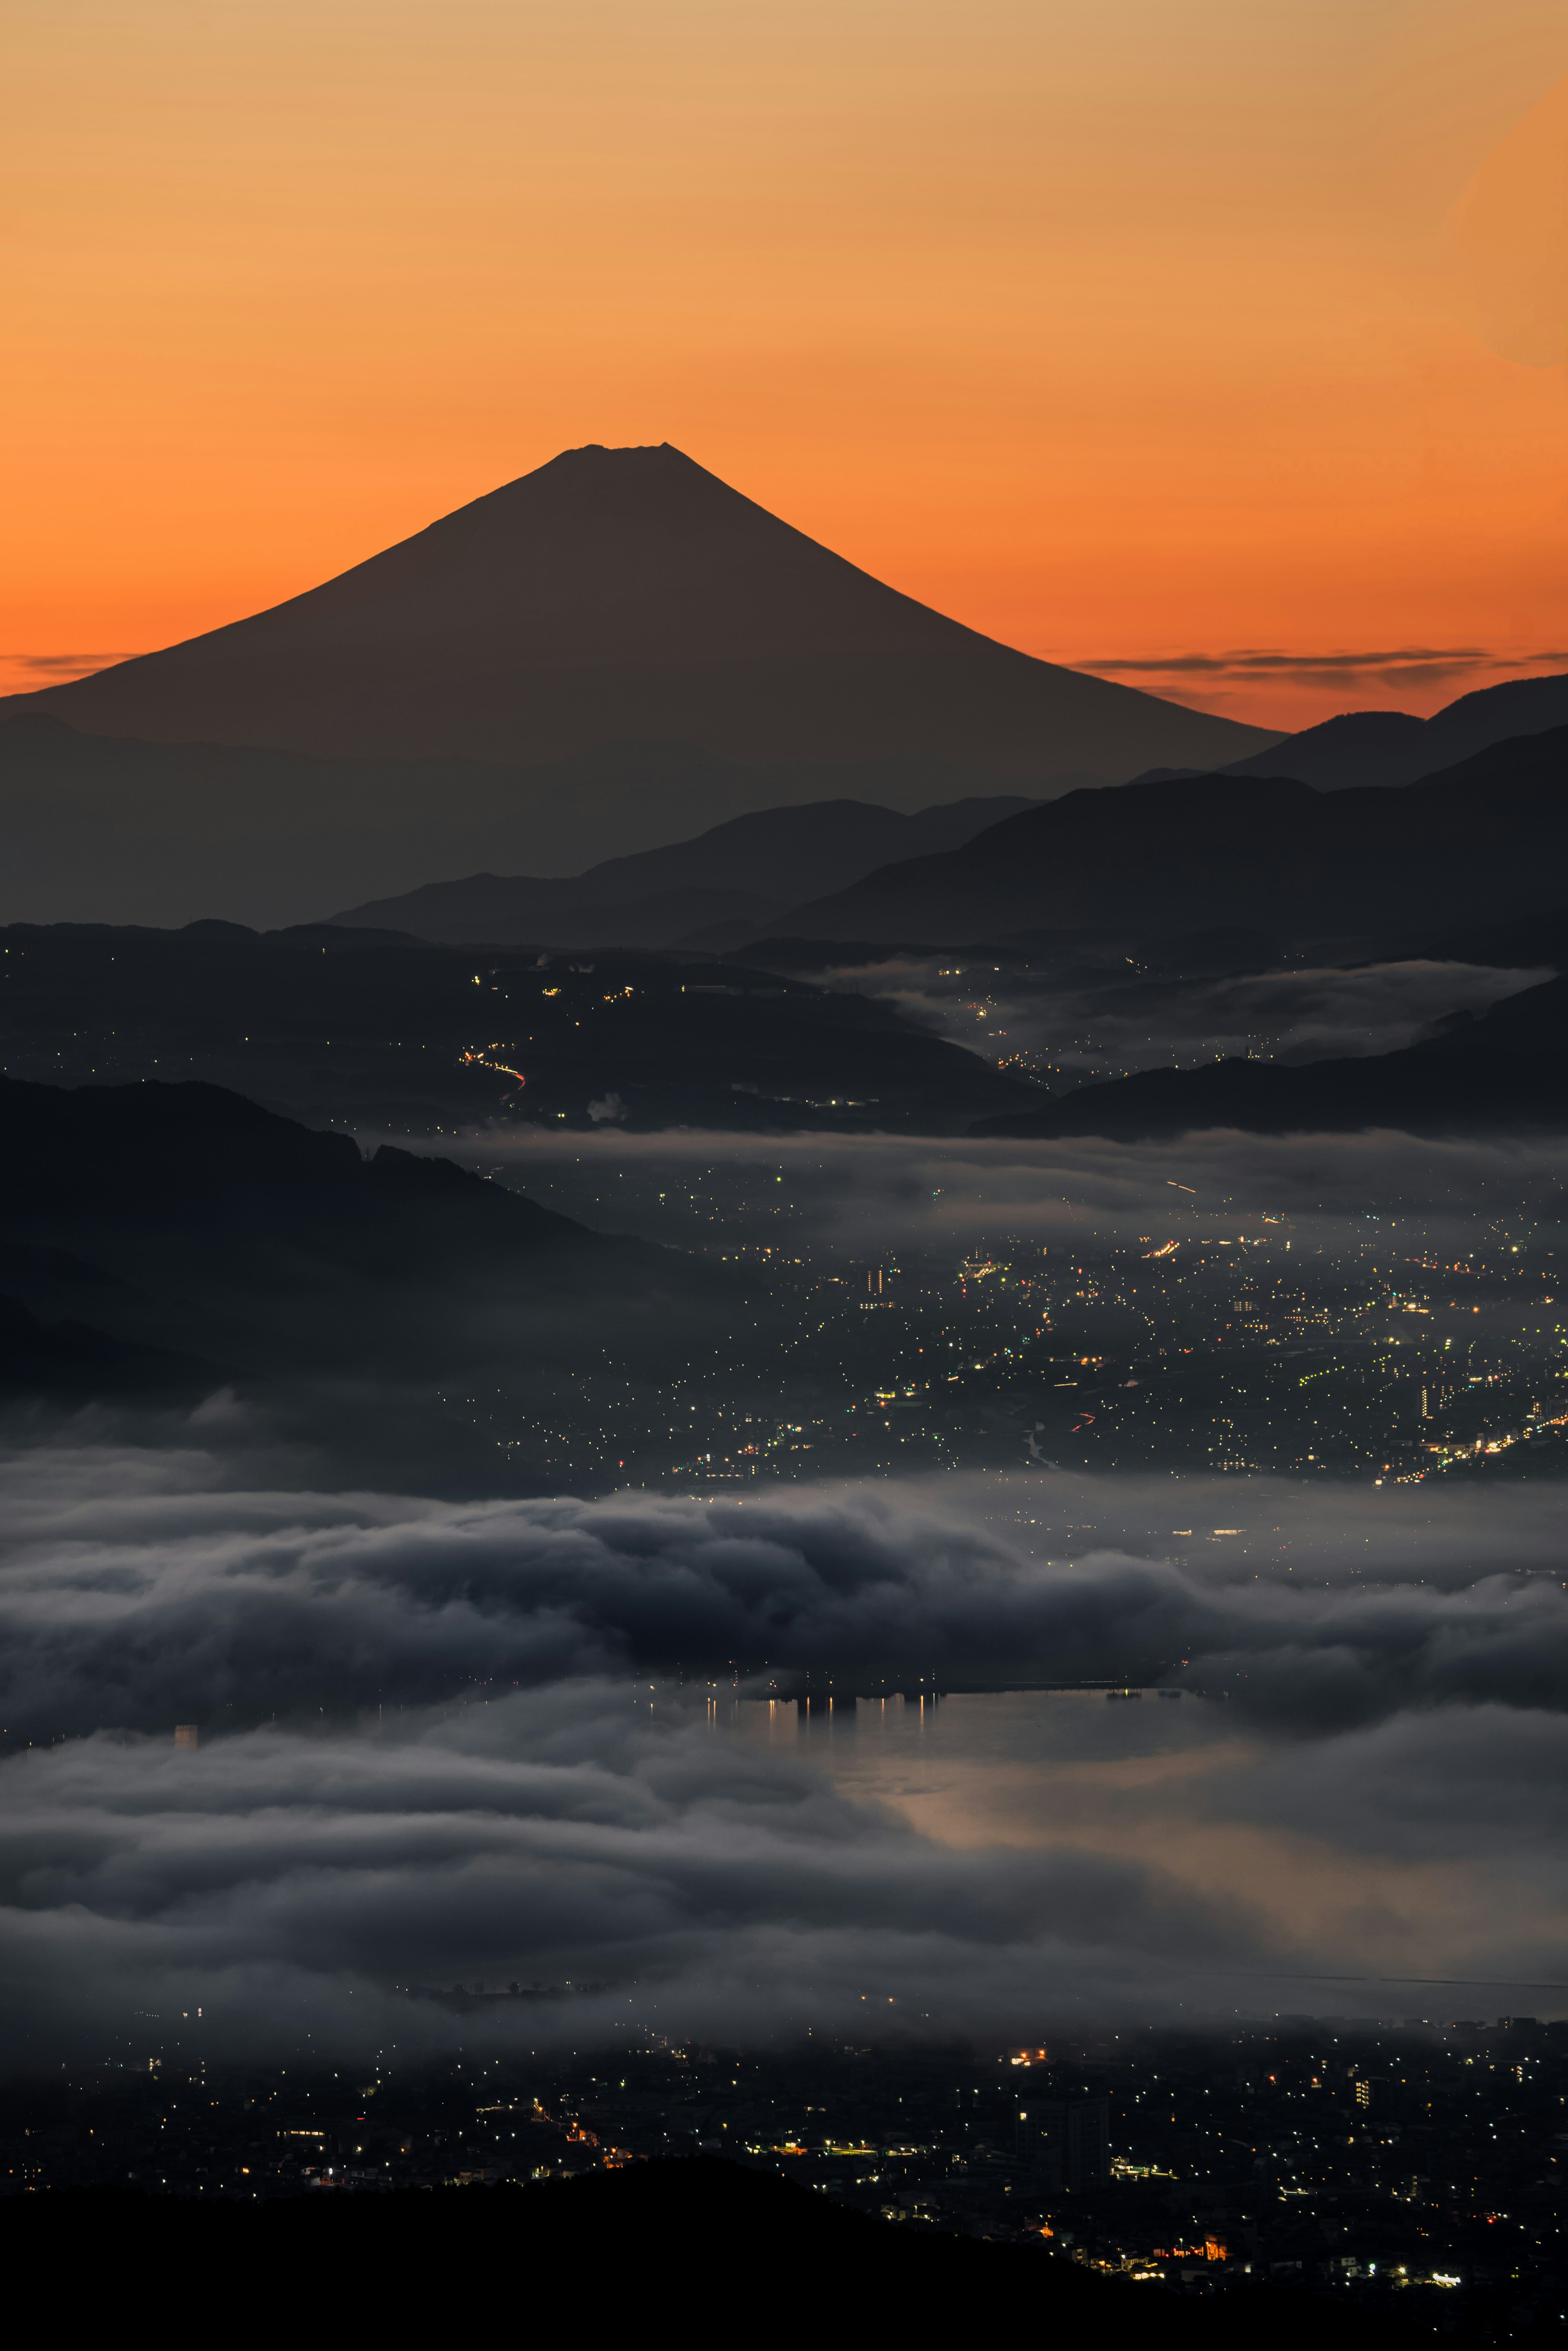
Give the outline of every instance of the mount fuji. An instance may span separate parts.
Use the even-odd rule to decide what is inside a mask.
[[[523,767],[558,762],[615,745],[677,747],[746,764],[936,761],[997,778],[1122,780],[1152,765],[1216,768],[1261,749],[1276,737],[1012,650],[888,587],[747,499],[671,445],[570,450],[330,580],[264,612],[0,706],[47,713],[89,734],[269,748],[339,758],[464,758]]]

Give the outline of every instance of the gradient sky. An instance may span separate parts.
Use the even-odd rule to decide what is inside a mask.
[[[1267,724],[1296,726],[1346,705],[1432,706],[1522,666],[1567,668],[1568,18],[1551,0],[10,0],[0,94],[6,229],[4,684],[22,687],[212,627],[307,587],[570,444],[671,440],[749,495],[899,587],[1014,643]]]

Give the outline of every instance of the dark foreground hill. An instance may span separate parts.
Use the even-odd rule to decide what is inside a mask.
[[[171,1385],[170,1353],[185,1358],[190,1376],[209,1385],[218,1371],[267,1375],[309,1372],[411,1378],[516,1353],[547,1334],[562,1362],[599,1353],[611,1324],[623,1347],[643,1332],[654,1353],[688,1321],[727,1320],[738,1311],[742,1287],[721,1270],[674,1251],[595,1232],[444,1161],[383,1146],[366,1159],[350,1137],[311,1131],[226,1091],[199,1083],[57,1088],[2,1079],[0,1090],[6,1150],[0,1163],[0,1290],[16,1301],[5,1326],[9,1386],[112,1390]],[[139,1378],[124,1350],[156,1352]]]
[[[460,2310],[465,2332],[509,2326],[520,2310],[534,2331],[652,2342],[712,2311],[747,2338],[773,2345],[822,2327],[950,2342],[986,2338],[1117,2345],[1144,2337],[1180,2351],[1249,2351],[1260,2340],[1292,2351],[1324,2340],[1401,2351],[1427,2337],[1392,2310],[1363,2316],[1340,2295],[1304,2295],[1249,2279],[1198,2298],[1092,2273],[1039,2246],[980,2241],[871,2219],[765,2173],[704,2159],[633,2166],[563,2183],[368,2194],[329,2192],[262,2203],[64,2189],[0,2199],[0,2242],[14,2277],[40,2281],[70,2275],[73,2324],[96,2330],[123,2313],[127,2277],[156,2276],[163,2309],[220,2316],[224,2335],[249,2346],[295,2330],[369,2332],[400,2341],[448,2333]]]
[[[1072,770],[1121,778],[1152,764],[1216,764],[1265,747],[1267,734],[1020,653],[901,595],[756,505],[671,446],[571,450],[330,580],[269,611],[26,699],[89,733],[269,747],[340,757],[465,757],[517,765],[558,760],[618,743],[695,747],[743,762],[947,759],[1032,785]]]
[[[1568,726],[1500,744],[1416,785],[1320,792],[1303,783],[1214,775],[1071,796],[997,824],[952,853],[888,866],[841,893],[796,908],[770,928],[783,936],[962,943],[1044,929],[1165,932],[1241,924],[1312,942],[1358,941],[1544,911],[1561,903],[1568,837]]]
[[[90,1323],[70,1319],[46,1320],[12,1290],[29,1290],[58,1315],[67,1297],[81,1289],[122,1290],[97,1269],[57,1252],[0,1246],[0,1398],[38,1395],[74,1402],[126,1399],[179,1398],[214,1387],[225,1375],[223,1365],[172,1349],[118,1339]]]
[[[1568,979],[1558,977],[1500,1000],[1479,1020],[1467,1012],[1442,1025],[1439,1034],[1394,1053],[1289,1065],[1236,1059],[1189,1071],[1149,1070],[1118,1081],[1079,1088],[1034,1111],[977,1123],[975,1134],[1019,1137],[1091,1134],[1128,1141],[1220,1127],[1255,1133],[1353,1132],[1382,1127],[1431,1134],[1525,1130],[1568,1132]]]
[[[1033,803],[1014,795],[930,807],[912,816],[851,799],[758,811],[733,819],[690,841],[603,862],[580,875],[565,880],[477,873],[360,905],[331,918],[342,926],[386,928],[444,943],[652,948],[683,942],[727,946],[801,897],[842,887],[891,860],[948,851]]]
[[[433,1135],[500,1121],[570,1127],[698,1125],[769,1133],[811,1127],[961,1132],[974,1118],[1025,1106],[1032,1090],[880,1003],[731,963],[636,954],[538,956],[440,947],[394,934],[325,926],[264,935],[215,922],[173,931],[69,925],[0,929],[0,1065],[14,1076],[80,1083],[128,1079],[203,1078],[305,1120],[372,1134]]]

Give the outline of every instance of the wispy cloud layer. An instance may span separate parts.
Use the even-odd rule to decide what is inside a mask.
[[[1375,1203],[1393,1245],[1416,1248],[1419,1235],[1473,1246],[1477,1223],[1521,1217],[1547,1247],[1563,1226],[1565,1152],[1555,1140],[1533,1138],[1417,1138],[1386,1131],[1341,1135],[1256,1136],[1217,1131],[1132,1146],[1090,1137],[1035,1141],[694,1133],[567,1134],[530,1126],[441,1142],[444,1155],[502,1176],[572,1214],[635,1224],[645,1237],[692,1243],[692,1201],[760,1199],[763,1211],[751,1228],[737,1206],[734,1228],[779,1241],[797,1228],[819,1248],[965,1249],[977,1238],[1110,1243],[1179,1215],[1217,1231],[1261,1231],[1261,1217],[1286,1214],[1294,1220],[1296,1249],[1364,1242]],[[788,1201],[795,1225],[781,1220],[779,1202]]]
[[[1416,692],[1451,681],[1461,685],[1489,674],[1508,674],[1562,667],[1568,660],[1568,653],[1554,649],[1531,653],[1500,653],[1473,644],[1450,647],[1405,646],[1358,651],[1298,652],[1279,648],[1241,648],[1212,653],[1191,653],[1164,656],[1115,656],[1080,660],[1074,666],[1107,675],[1140,674],[1213,682],[1287,683],[1306,686],[1410,688]]]
[[[1079,1081],[1157,1066],[1193,1066],[1228,1055],[1295,1062],[1391,1052],[1411,1044],[1431,1022],[1458,1011],[1480,1013],[1500,998],[1551,977],[1549,969],[1513,970],[1416,958],[1353,967],[1294,967],[1176,980],[1132,970],[1058,976],[993,967],[981,956],[960,963],[949,957],[890,957],[884,964],[847,967],[822,975],[828,984],[890,1001],[954,1040],[1002,1064],[1049,1071],[1056,1081]]]
[[[0,682],[11,690],[19,691],[61,683],[93,673],[131,656],[119,653],[30,653],[0,652]]]

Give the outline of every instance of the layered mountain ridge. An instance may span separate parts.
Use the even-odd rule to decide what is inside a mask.
[[[336,909],[483,870],[542,877],[576,875],[614,851],[624,857],[684,841],[737,816],[850,798],[906,811],[994,793],[995,780],[978,770],[930,759],[744,764],[679,747],[613,747],[542,767],[504,768],[467,759],[341,759],[216,743],[162,743],[89,734],[25,703],[0,719],[0,820],[8,852],[0,872],[0,921],[132,923],[173,927],[213,917],[267,929],[328,918]],[[1077,776],[1045,789],[1073,789],[1097,779]]]
[[[1494,743],[1568,726],[1568,674],[1511,680],[1466,694],[1425,719],[1398,710],[1367,710],[1342,714],[1227,766],[1227,774],[1264,777],[1287,775],[1322,789],[1334,790],[1373,784],[1396,785],[1412,782],[1470,758]]]
[[[1292,935],[1331,939],[1543,911],[1561,899],[1561,861],[1568,850],[1568,726],[1500,743],[1420,783],[1323,791],[1301,781],[1220,774],[1136,783],[1110,793],[1075,793],[992,826],[957,851],[887,866],[841,892],[796,907],[775,927],[783,937],[950,945],[1041,930],[1198,928],[1240,922]]]
[[[339,926],[389,929],[450,944],[649,947],[680,944],[726,947],[755,934],[802,893],[848,884],[892,860],[958,848],[985,829],[1035,804],[1015,795],[931,807],[914,816],[848,799],[747,813],[689,841],[605,862],[568,880],[480,873],[361,905],[332,917]]]

